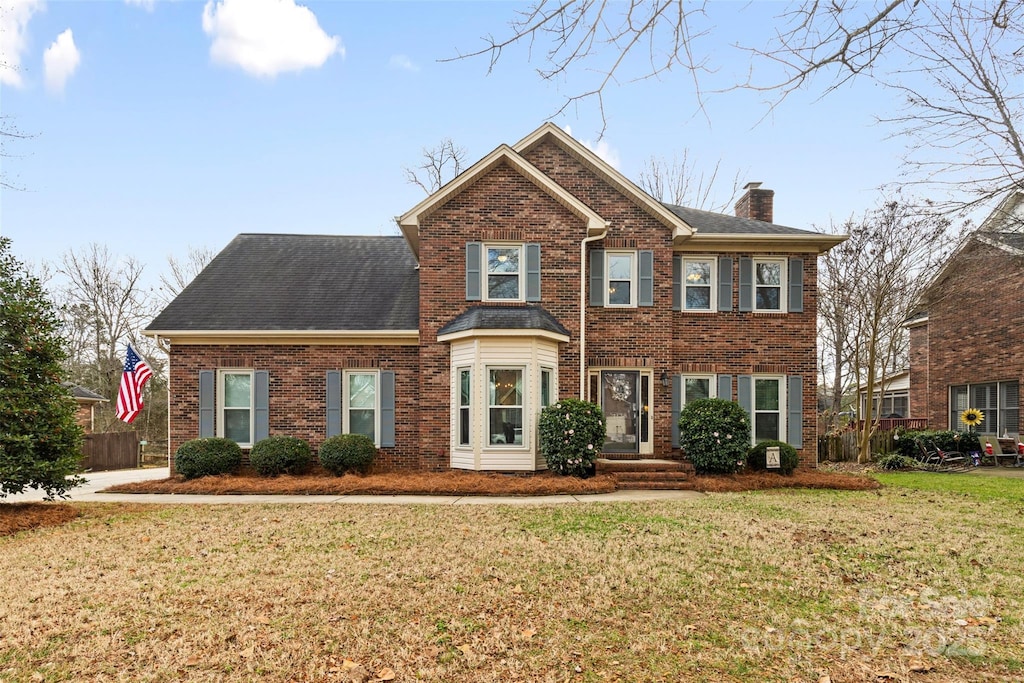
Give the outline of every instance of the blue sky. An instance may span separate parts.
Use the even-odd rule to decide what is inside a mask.
[[[481,35],[502,35],[519,4],[496,2],[318,2],[273,4],[272,0],[40,2],[3,0],[3,61],[11,66],[0,79],[0,113],[33,139],[8,143],[2,171],[25,189],[0,194],[0,233],[13,238],[16,255],[32,263],[96,241],[145,262],[150,279],[166,268],[167,255],[183,257],[189,245],[219,250],[238,232],[397,234],[393,219],[420,201],[423,191],[403,181],[403,167],[417,164],[422,150],[449,136],[467,149],[473,162],[501,143],[514,143],[548,119],[593,145],[602,125],[596,106],[588,101],[554,118],[564,96],[585,87],[578,77],[551,84],[538,78],[524,46],[507,51],[490,75],[486,57],[446,63],[437,60],[482,47]],[[872,206],[880,184],[897,180],[901,144],[873,119],[891,97],[865,82],[818,101],[813,93],[796,93],[762,121],[767,109],[759,95],[743,90],[708,95],[706,117],[697,113],[689,75],[677,72],[660,79],[612,87],[604,103],[609,124],[600,148],[625,175],[636,180],[646,158],[689,150],[690,158],[710,170],[721,158],[722,191],[730,190],[733,173],[775,190],[775,222],[803,228],[841,221]],[[784,3],[712,3],[707,23],[715,29],[698,43],[718,71],[704,80],[710,92],[745,76],[751,58],[729,47],[736,40],[762,43]],[[261,49],[247,51],[240,36],[265,40]]]

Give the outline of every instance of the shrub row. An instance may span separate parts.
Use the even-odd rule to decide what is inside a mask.
[[[222,438],[200,438],[185,442],[177,450],[175,456],[175,468],[177,473],[188,479],[236,472],[241,467],[242,451],[236,442]],[[306,441],[292,436],[273,436],[255,443],[250,453],[250,463],[254,470],[262,476],[272,477],[282,474],[299,474],[306,471],[312,463],[312,450]],[[378,450],[372,440],[363,435],[346,434],[329,438],[322,444],[318,455],[321,465],[332,474],[339,475],[349,472],[367,472]]]
[[[919,444],[923,444],[926,450],[931,451],[937,448],[946,451],[959,451],[963,453],[978,452],[983,450],[978,434],[971,432],[961,432],[946,430],[923,430],[919,431],[907,431],[897,432],[894,439],[895,450],[900,456],[917,459],[921,453]]]

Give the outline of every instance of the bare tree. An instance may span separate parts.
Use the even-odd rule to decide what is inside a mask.
[[[11,150],[11,144],[20,141],[30,139],[36,136],[21,131],[15,126],[11,117],[7,116],[0,116],[0,159],[5,159],[15,157]],[[7,190],[25,190],[24,186],[14,180],[2,167],[8,164],[0,164],[0,189]]]
[[[180,260],[171,255],[167,257],[169,271],[160,274],[159,298],[167,305],[206,267],[216,254],[213,250],[207,247],[194,247],[189,245],[184,259]]]
[[[404,171],[406,182],[416,185],[429,195],[460,174],[466,161],[467,150],[453,142],[451,138],[444,138],[439,144],[432,148],[422,148],[423,163],[416,167],[404,167]]]
[[[726,199],[722,202],[720,194],[716,202],[715,195],[721,163],[720,159],[709,173],[698,169],[697,164],[690,159],[688,149],[684,149],[681,155],[674,156],[671,160],[652,156],[643,166],[637,184],[649,194],[663,202],[683,206],[717,212],[723,212],[729,209],[740,187],[741,179],[740,171],[736,173],[732,181],[732,186]]]

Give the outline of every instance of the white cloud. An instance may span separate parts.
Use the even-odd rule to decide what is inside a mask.
[[[0,7],[0,84],[20,87],[23,83],[20,69],[21,63],[21,56],[26,47],[26,31],[27,25],[33,14],[43,7],[42,0],[4,0],[3,7]]]
[[[139,6],[143,8],[148,11],[153,11],[154,7],[155,9],[156,0],[124,0],[126,4],[131,5]]]
[[[212,38],[210,54],[214,62],[237,66],[253,76],[273,77],[282,72],[322,66],[333,54],[346,55],[340,37],[327,35],[321,28],[313,11],[290,0],[208,0],[203,11],[202,24],[204,32]]]
[[[621,161],[619,152],[610,145],[606,140],[602,139],[596,143],[586,140],[576,138],[581,143],[614,168],[619,170]],[[562,129],[572,137],[572,130],[570,125],[566,125]]]
[[[397,54],[390,57],[389,65],[391,68],[415,72],[420,71],[420,67],[411,61],[409,57],[403,54]]]
[[[54,93],[62,93],[67,81],[74,73],[80,62],[80,54],[74,42],[72,31],[69,27],[59,35],[56,39],[45,51],[43,57],[45,82],[47,89]]]

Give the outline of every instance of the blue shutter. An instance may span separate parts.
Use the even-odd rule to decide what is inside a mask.
[[[744,312],[753,311],[753,262],[751,258],[739,258],[739,311]]]
[[[381,412],[380,421],[381,426],[380,445],[384,447],[395,447],[395,422],[396,418],[395,405],[395,373],[391,371],[381,371],[380,376],[380,408]]]
[[[590,306],[604,306],[605,299],[604,294],[606,288],[604,270],[605,263],[604,250],[600,249],[593,249],[590,253],[590,293],[589,302]]]
[[[199,371],[199,438],[208,438],[214,436],[214,421],[215,375],[214,371]]]
[[[342,373],[338,371],[327,371],[326,376],[326,437],[328,438],[342,434]]]
[[[720,257],[718,260],[718,296],[717,309],[721,312],[731,312],[733,309],[733,259],[730,257]]]
[[[678,311],[682,310],[682,300],[683,296],[682,287],[682,256],[677,254],[673,256],[672,286],[673,288],[672,311]]]
[[[727,400],[733,400],[732,391],[732,375],[717,375],[717,398]]]
[[[649,250],[640,250],[638,253],[639,269],[639,281],[638,306],[653,306],[653,251]]]
[[[532,243],[525,245],[526,253],[526,301],[531,302],[539,302],[541,299],[541,277],[540,244]]]
[[[802,388],[802,376],[791,375],[787,377],[788,392],[787,401],[787,442],[796,449],[802,448],[803,407]]]
[[[752,375],[741,375],[737,377],[737,401],[740,406],[747,414],[751,429],[751,435],[754,430],[753,419],[753,412],[752,379]]]
[[[466,244],[466,300],[471,301],[477,301],[481,300],[481,274],[482,244],[478,242],[470,242]]]
[[[672,447],[676,448],[680,447],[680,439],[679,420],[682,402],[682,376],[677,374],[672,376],[671,397],[671,404],[672,416],[671,429]]]
[[[789,281],[788,312],[803,312],[803,258],[790,258],[788,272]]]
[[[258,442],[269,437],[269,371],[255,371],[253,380],[254,390],[253,398],[254,402],[254,443]]]

